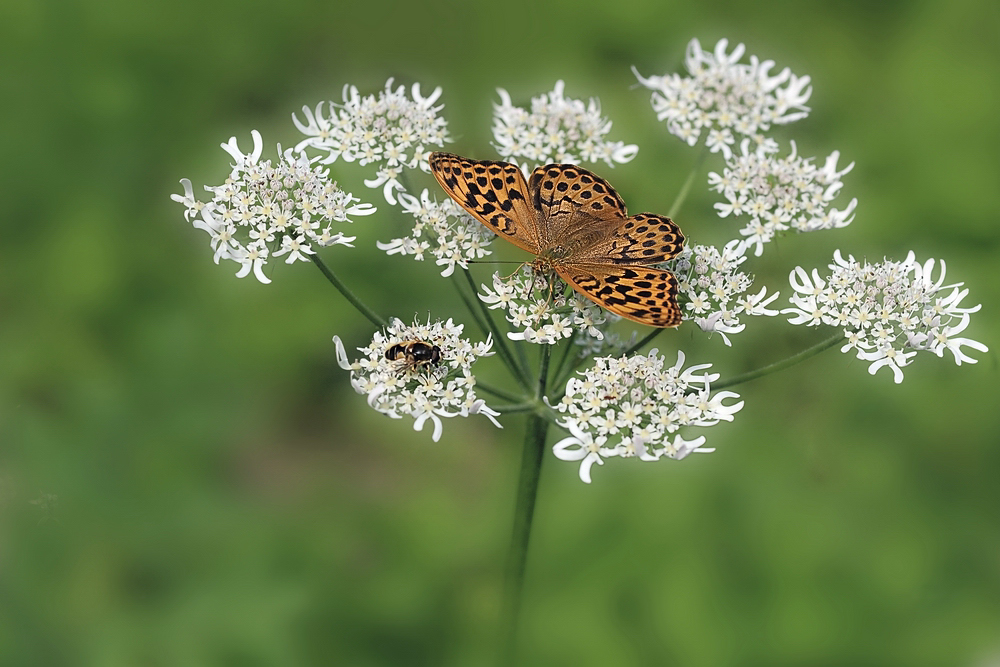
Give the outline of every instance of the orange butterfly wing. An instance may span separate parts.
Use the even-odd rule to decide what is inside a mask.
[[[542,224],[543,241],[555,244],[562,244],[574,238],[593,237],[595,231],[605,233],[609,226],[614,227],[627,216],[625,203],[609,183],[592,172],[576,165],[568,164],[549,164],[536,168],[532,173],[528,184],[532,203]]]
[[[609,311],[636,322],[657,327],[676,327],[682,322],[682,312],[676,301],[678,286],[676,279],[669,271],[643,266],[665,262],[683,249],[684,237],[677,225],[667,217],[644,212],[628,218],[625,203],[609,183],[595,174],[576,165],[552,164],[535,168],[529,181],[533,203],[542,221],[542,234],[549,243],[572,249],[572,253],[553,264],[553,269],[576,291]]]
[[[676,327],[682,322],[682,312],[676,301],[678,286],[676,279],[669,271],[643,266],[574,263],[553,265],[558,275],[579,293],[610,311],[627,319],[654,327]]]
[[[541,243],[538,221],[535,211],[528,203],[528,186],[521,171],[516,165],[498,161],[478,161],[447,153],[435,152],[430,155],[431,172],[447,194],[469,213],[489,228],[515,245],[533,254],[539,254]]]
[[[542,222],[542,238],[552,244],[573,248],[573,261],[608,262],[634,264],[653,264],[663,262],[677,254],[683,247],[684,238],[678,226],[669,218],[650,213],[641,213],[628,218],[624,201],[607,181],[582,167],[569,164],[550,164],[535,168],[529,181],[532,202]]]
[[[676,256],[683,248],[685,238],[679,227],[669,218],[651,213],[640,213],[623,220],[602,239],[574,256],[573,261],[606,263],[645,265],[662,263]]]

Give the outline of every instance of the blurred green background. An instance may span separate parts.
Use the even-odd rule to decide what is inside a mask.
[[[637,159],[609,175],[633,210],[666,210],[695,156],[658,123],[628,67],[650,74],[679,70],[690,37],[710,48],[722,36],[813,80],[812,116],[776,133],[820,159],[835,149],[858,166],[845,179],[844,199],[859,198],[856,222],[845,231],[785,238],[751,269],[780,287],[793,265],[824,266],[836,247],[860,257],[944,257],[950,281],[965,281],[982,309],[965,335],[991,346],[973,367],[921,354],[900,384],[835,351],[738,389],[748,403],[735,421],[707,433],[719,452],[656,466],[613,460],[583,486],[574,464],[545,460],[525,595],[521,654],[525,665],[1000,665],[1000,398],[997,368],[1000,216],[1000,6],[995,2],[551,2],[547,3],[285,2],[8,0],[0,6],[0,188],[5,209],[0,264],[0,664],[20,666],[476,665],[489,663],[523,421],[512,416],[498,432],[483,419],[450,420],[441,443],[370,411],[335,364],[332,335],[363,345],[372,330],[309,265],[278,266],[270,286],[234,278],[235,264],[213,265],[205,234],[189,227],[170,195],[186,175],[199,187],[222,182],[230,159],[217,145],[235,133],[247,147],[251,127],[262,130],[268,150],[298,141],[289,116],[303,105],[338,97],[345,82],[375,93],[388,78],[442,87],[455,151],[488,157],[494,87],[503,86],[522,104],[563,78],[570,97],[599,96],[617,139],[641,145]],[[464,316],[432,265],[380,254],[373,243],[399,234],[392,216],[380,214],[355,223],[359,249],[332,248],[324,256],[366,301],[384,313]],[[731,375],[781,358],[827,335],[774,320],[756,322],[730,349],[685,327],[659,338],[659,347]],[[690,237],[714,242],[718,233],[709,195],[698,187],[677,219]],[[347,169],[341,179],[367,200],[389,209]]]

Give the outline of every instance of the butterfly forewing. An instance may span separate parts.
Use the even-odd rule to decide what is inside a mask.
[[[626,217],[626,206],[613,187],[602,178],[583,168],[570,164],[551,164],[538,167],[533,171],[529,183],[532,203],[542,224],[542,240],[554,243],[565,242],[579,228],[595,222],[614,223]]]
[[[575,263],[554,265],[556,272],[577,291],[612,312],[625,318],[644,324],[657,327],[676,327],[681,323],[682,313],[676,301],[677,281],[669,271],[641,266]]]
[[[537,255],[541,244],[538,221],[534,208],[528,202],[529,189],[521,170],[514,164],[496,161],[478,161],[447,153],[435,152],[430,157],[431,171],[439,183],[450,196],[468,212],[489,228],[524,250]]]

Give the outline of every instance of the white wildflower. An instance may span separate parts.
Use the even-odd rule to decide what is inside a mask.
[[[607,338],[605,330],[609,324],[620,319],[566,286],[557,276],[536,274],[528,264],[506,278],[494,273],[491,288],[484,284],[479,298],[491,308],[504,310],[506,318],[517,331],[507,333],[508,338],[532,343],[553,345],[564,339],[577,335],[577,342],[589,350],[599,349],[606,350],[613,344],[620,344],[620,340]]]
[[[398,193],[398,199],[404,211],[414,217],[415,223],[410,235],[385,242],[378,242],[376,246],[390,254],[412,255],[416,260],[423,260],[429,254],[438,266],[443,266],[441,276],[449,277],[457,266],[467,268],[469,260],[479,259],[491,253],[489,246],[496,236],[481,223],[465,212],[448,196],[439,201],[432,197],[425,188],[419,198],[403,192]]]
[[[903,369],[919,351],[928,351],[942,357],[946,350],[952,354],[957,364],[978,362],[963,351],[966,347],[985,353],[988,347],[976,340],[954,336],[968,328],[971,313],[978,311],[981,306],[964,307],[960,304],[970,290],[962,288],[963,283],[944,285],[945,263],[941,259],[936,280],[934,276],[936,262],[933,258],[920,265],[911,251],[902,262],[886,260],[875,264],[861,263],[850,256],[845,260],[838,249],[835,253],[830,275],[824,279],[815,268],[811,273],[797,266],[790,275],[790,283],[795,292],[790,298],[793,307],[780,311],[793,316],[788,322],[813,326],[823,323],[843,329],[845,340],[842,352],[855,351],[858,358],[870,362],[869,372],[874,375],[882,366],[892,370],[896,384],[903,381]]]
[[[580,461],[580,478],[589,484],[591,467],[611,457],[635,458],[641,461],[656,461],[662,458],[681,459],[693,451],[709,452],[714,450],[703,448],[704,436],[685,441],[678,433],[682,426],[710,426],[722,421],[731,421],[744,404],[737,393],[726,391],[711,393],[710,384],[719,378],[719,374],[707,372],[711,364],[697,365],[684,369],[684,352],[679,352],[674,366],[665,367],[666,361],[654,348],[648,354],[629,357],[599,357],[592,368],[568,380],[564,396],[553,407],[563,416],[556,422],[572,434],[553,445],[554,454],[561,460]]]
[[[726,346],[732,345],[728,335],[741,332],[746,326],[740,319],[740,315],[765,316],[776,316],[778,311],[766,307],[780,296],[777,292],[767,296],[767,288],[763,287],[755,294],[749,293],[754,281],[750,275],[739,270],[740,265],[747,260],[741,241],[735,240],[728,243],[721,251],[712,246],[693,244],[685,248],[679,255],[667,262],[665,266],[673,272],[678,281],[678,302],[686,312],[685,319],[692,319],[704,332],[718,332]]]
[[[611,121],[602,116],[599,101],[592,97],[586,104],[581,100],[566,98],[564,94],[564,82],[559,80],[551,92],[532,98],[530,111],[513,105],[509,93],[502,88],[496,89],[502,101],[494,106],[494,144],[500,156],[534,165],[556,162],[570,163],[603,161],[610,166],[629,161],[635,157],[639,147],[605,139],[612,126]]]
[[[379,94],[362,97],[355,86],[344,86],[343,104],[322,103],[314,109],[303,107],[304,122],[293,116],[294,123],[308,138],[298,144],[297,149],[313,148],[326,152],[325,163],[341,159],[365,166],[372,164],[376,169],[376,178],[365,180],[367,187],[381,188],[388,203],[400,206],[415,222],[408,235],[377,243],[377,247],[388,254],[408,255],[417,260],[432,259],[442,268],[442,276],[450,276],[457,266],[467,268],[468,262],[490,254],[489,246],[495,236],[447,197],[438,200],[425,188],[419,195],[406,189],[403,173],[414,168],[429,173],[428,157],[449,140],[446,122],[439,114],[444,105],[434,105],[443,92],[437,87],[427,98],[421,94],[419,84],[413,84],[408,98],[404,86],[394,87],[390,78]]]
[[[747,247],[755,247],[755,255],[761,256],[764,243],[771,241],[778,233],[789,229],[804,232],[844,227],[851,223],[857,200],[853,198],[842,211],[829,207],[842,187],[841,177],[853,168],[853,162],[842,169],[837,170],[838,152],[833,152],[826,160],[822,168],[816,166],[811,158],[798,157],[795,143],[791,141],[791,153],[779,159],[773,150],[761,146],[751,151],[749,139],[740,143],[740,153],[727,156],[722,175],[710,173],[708,178],[710,187],[723,195],[727,202],[714,204],[721,218],[747,216],[748,221],[740,232]]]
[[[239,149],[235,136],[222,146],[234,160],[230,175],[222,185],[204,187],[213,195],[210,202],[201,202],[195,199],[192,185],[188,179],[181,179],[184,195],[171,195],[172,199],[186,206],[185,216],[194,226],[209,233],[216,263],[221,259],[234,260],[242,266],[236,276],[243,277],[252,272],[261,283],[270,283],[263,269],[269,258],[287,256],[284,262],[307,261],[314,252],[313,246],[350,245],[355,238],[334,230],[334,223],[351,222],[350,216],[370,215],[376,211],[374,207],[343,191],[331,180],[327,169],[315,165],[304,154],[278,148],[280,156],[277,164],[260,160],[263,144],[260,133],[252,130],[254,148],[249,154]]]
[[[694,147],[705,130],[708,134],[707,145],[712,152],[722,152],[728,159],[735,134],[752,139],[760,146],[770,143],[764,135],[773,124],[786,124],[805,117],[810,109],[804,105],[811,94],[810,77],[797,77],[786,68],[774,75],[769,74],[775,63],[769,60],[762,62],[752,55],[749,64],[740,63],[746,47],[740,43],[727,55],[728,40],[723,39],[718,42],[713,52],[704,51],[696,38],[688,44],[685,62],[689,76],[683,77],[677,74],[643,77],[633,66],[633,72],[642,85],[652,90],[651,104],[659,120],[665,121],[669,131]]]
[[[444,105],[434,106],[442,91],[439,86],[429,96],[423,97],[416,82],[411,88],[411,98],[407,97],[405,86],[394,87],[391,77],[379,94],[362,97],[356,87],[345,85],[342,103],[322,102],[313,109],[303,107],[304,121],[293,115],[293,121],[298,129],[308,137],[296,146],[297,151],[312,148],[326,153],[324,164],[340,160],[375,166],[375,178],[364,181],[371,188],[382,187],[385,199],[391,204],[396,205],[395,193],[406,190],[399,179],[405,169],[418,169],[429,173],[428,157],[435,148],[443,147],[447,137],[446,121],[438,115]]]
[[[395,318],[384,331],[376,332],[371,343],[359,349],[363,356],[354,363],[348,360],[345,348],[339,337],[334,336],[338,361],[342,368],[351,372],[351,384],[358,393],[367,394],[369,406],[395,420],[407,416],[414,418],[414,430],[421,430],[429,420],[433,425],[432,440],[439,441],[443,430],[442,418],[483,414],[496,426],[502,428],[495,418],[500,414],[491,409],[475,394],[475,378],[470,367],[478,358],[491,355],[492,340],[474,344],[461,337],[463,327],[450,320],[408,325]],[[439,347],[440,361],[416,366],[387,358],[386,354],[395,344],[419,341]]]

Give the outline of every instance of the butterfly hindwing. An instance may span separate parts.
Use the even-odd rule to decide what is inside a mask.
[[[554,264],[555,272],[577,291],[609,311],[628,319],[644,324],[657,327],[676,327],[681,323],[682,314],[676,300],[678,285],[676,279],[669,271],[637,265],[617,265],[582,263]]]
[[[540,242],[537,217],[534,209],[528,202],[529,189],[521,170],[515,165],[506,162],[473,160],[449,153],[435,152],[430,157],[431,171],[446,193],[469,213],[489,228],[524,250],[536,254],[540,251]]]
[[[597,261],[601,263],[609,262],[617,264],[637,264],[644,265],[661,263],[672,258],[682,250],[685,239],[680,229],[670,218],[650,213],[640,213],[623,220],[601,240],[580,253],[578,261],[585,262]]]

